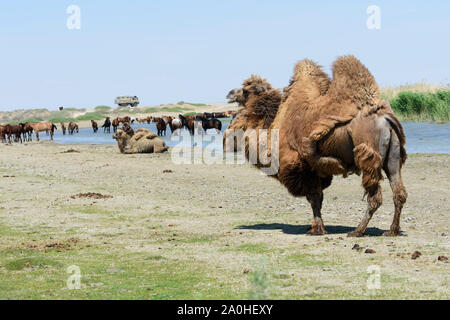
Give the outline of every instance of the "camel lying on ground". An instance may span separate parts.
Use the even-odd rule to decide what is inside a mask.
[[[155,133],[148,129],[140,128],[131,136],[127,134],[124,130],[120,129],[113,135],[113,138],[117,140],[118,145],[120,152],[125,154],[144,153],[162,153],[168,150],[168,148],[163,140],[156,135]]]
[[[248,159],[250,151],[257,154],[262,145],[270,146],[275,136],[273,130],[278,130],[279,146],[278,150],[267,150],[267,157],[279,164],[278,170],[273,176],[283,184],[291,194],[297,197],[305,196],[312,207],[314,218],[309,234],[320,235],[327,233],[321,215],[321,210],[323,199],[323,190],[330,186],[334,175],[362,174],[362,184],[367,197],[368,207],[362,220],[356,229],[348,236],[363,236],[370,220],[382,201],[381,183],[383,170],[389,179],[394,197],[395,212],[390,230],[384,235],[393,236],[400,235],[400,216],[402,208],[408,196],[401,178],[401,168],[406,160],[405,139],[402,126],[393,113],[388,103],[381,100],[379,88],[370,72],[354,56],[345,56],[337,59],[333,66],[333,81],[328,77],[317,64],[309,60],[300,61],[296,66],[289,86],[285,88],[283,97],[264,79],[254,76],[245,81],[242,89],[235,89],[230,92],[228,98],[233,102],[238,102],[243,107],[230,126],[231,129],[270,129],[268,141],[253,144],[250,139],[245,142],[245,154]],[[229,141],[224,141],[224,145],[232,150],[237,148]],[[257,167],[264,168],[258,157]],[[281,100],[279,106],[273,101]],[[229,133],[223,136],[225,140]],[[260,134],[256,133],[258,141]]]

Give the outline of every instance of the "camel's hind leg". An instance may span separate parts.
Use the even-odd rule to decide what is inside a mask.
[[[391,135],[391,142],[389,152],[383,168],[387,175],[389,179],[391,188],[393,193],[393,198],[395,207],[395,211],[393,221],[389,231],[385,232],[384,235],[389,236],[396,236],[400,235],[400,217],[403,206],[406,201],[407,197],[407,193],[402,181],[401,172],[401,166],[400,143],[398,138],[394,131]]]
[[[356,164],[363,172],[363,185],[367,198],[368,206],[362,220],[355,230],[349,233],[348,236],[359,237],[363,236],[370,221],[374,213],[382,203],[382,193],[380,183],[382,179],[381,171],[382,159],[381,155],[372,148],[366,144],[359,144],[354,150]]]

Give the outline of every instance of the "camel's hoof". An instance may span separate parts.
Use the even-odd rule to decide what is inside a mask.
[[[347,236],[350,237],[362,237],[365,235],[362,232],[354,230],[354,231],[348,233]]]
[[[402,233],[398,230],[394,230],[396,231],[389,230],[391,231],[388,231],[384,233],[383,232],[383,236],[393,237],[394,236],[400,236],[401,234]]]
[[[315,226],[317,227],[313,227],[306,233],[309,235],[317,236],[324,235],[328,233],[323,226],[321,227]]]

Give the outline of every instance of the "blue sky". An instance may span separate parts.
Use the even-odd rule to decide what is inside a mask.
[[[181,100],[192,102],[212,102],[225,101],[225,95],[232,88],[237,87],[252,73],[265,77],[276,87],[284,87],[288,82],[295,62],[307,57],[317,61],[329,73],[331,64],[339,55],[354,54],[371,70],[380,85],[396,85],[424,80],[436,83],[449,83],[450,63],[450,1],[275,1],[255,0],[199,1],[141,0],[128,1],[76,0],[32,1],[17,0],[0,2],[0,40],[1,44],[0,111],[21,108],[94,107],[98,105],[113,105],[114,98],[119,95],[138,95],[142,105],[156,105],[164,103],[175,103]],[[81,8],[81,30],[70,30],[66,28],[67,8],[72,3]],[[381,10],[381,30],[369,30],[366,26],[368,5],[378,5]]]

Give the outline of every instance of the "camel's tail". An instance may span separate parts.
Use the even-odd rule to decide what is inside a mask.
[[[392,114],[387,114],[386,113],[385,118],[388,122],[398,138],[400,143],[400,150],[401,164],[403,165],[407,159],[407,155],[405,146],[406,140],[403,128],[401,124],[397,118]]]

